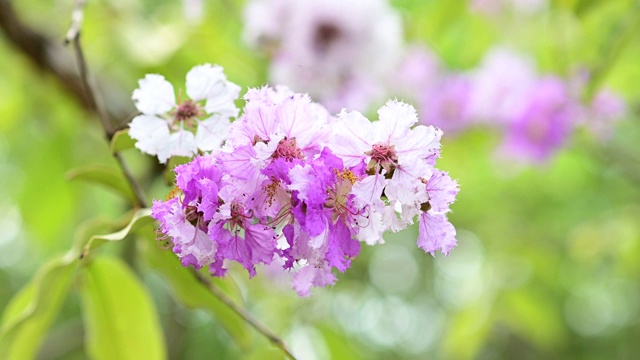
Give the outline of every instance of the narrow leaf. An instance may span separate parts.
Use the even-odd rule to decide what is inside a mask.
[[[192,269],[183,267],[177,257],[170,251],[162,249],[155,243],[145,242],[144,246],[145,258],[149,266],[158,271],[167,282],[178,301],[188,308],[196,308],[208,310],[241,348],[249,346],[250,334],[247,328],[247,324],[233,312],[194,277]],[[214,278],[215,284],[228,294],[233,294],[234,289],[228,278],[218,282]],[[231,297],[239,298],[238,293]]]
[[[78,179],[104,186],[122,196],[133,203],[137,201],[133,190],[121,172],[112,167],[97,165],[92,165],[74,169],[67,173],[67,178],[70,180]]]
[[[151,216],[151,209],[145,208],[136,211],[127,226],[116,232],[103,235],[95,235],[90,238],[85,246],[84,246],[81,257],[86,257],[92,249],[94,249],[102,244],[106,242],[123,240],[125,238],[132,232],[145,225],[152,223],[153,219]]]
[[[135,147],[135,141],[129,135],[129,128],[120,130],[114,134],[110,143],[110,148],[112,153],[115,154],[124,150],[130,149]]]
[[[0,327],[0,354],[3,354],[3,359],[26,359],[34,357],[48,329],[56,318],[62,305],[66,298],[74,278],[76,267],[73,256],[65,256],[48,262],[40,270],[31,282],[26,285],[11,301],[5,309]]]
[[[82,279],[83,283],[80,289],[84,320],[87,332],[86,337],[87,350],[90,357],[96,359],[166,359],[166,353],[163,336],[152,300],[146,290],[126,265],[120,259],[101,257],[93,260],[84,270]]]

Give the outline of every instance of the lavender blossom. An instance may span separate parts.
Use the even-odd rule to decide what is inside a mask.
[[[175,252],[184,266],[208,267],[213,276],[224,276],[230,260],[242,265],[253,278],[257,273],[256,265],[278,261],[285,270],[293,272],[293,287],[300,296],[309,296],[311,288],[333,284],[336,280],[333,269],[344,273],[360,252],[362,242],[369,244],[383,243],[382,234],[387,230],[399,231],[420,217],[420,234],[417,244],[428,253],[440,250],[446,255],[455,244],[455,230],[445,217],[457,193],[457,183],[433,167],[439,154],[441,130],[417,124],[418,118],[413,107],[399,101],[390,101],[378,111],[379,121],[371,122],[358,112],[342,112],[337,119],[329,115],[328,111],[305,95],[294,93],[284,87],[251,89],[245,94],[246,105],[241,117],[216,136],[224,145],[175,168],[177,185],[168,201],[154,201],[152,215],[160,224],[161,239],[170,238]],[[146,86],[136,94],[139,107],[150,113],[166,113],[171,105],[151,96]],[[210,92],[209,82],[195,82],[198,86],[188,86],[190,95],[197,99]],[[159,141],[150,135],[149,142]]]

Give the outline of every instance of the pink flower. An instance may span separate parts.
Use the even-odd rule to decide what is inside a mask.
[[[542,79],[532,88],[528,98],[528,103],[515,118],[512,124],[508,127],[506,136],[500,150],[505,156],[521,160],[541,163],[545,161],[560,148],[565,144],[572,132],[576,122],[575,117],[577,109],[574,102],[570,97],[565,84],[561,80],[551,77],[547,77]]]

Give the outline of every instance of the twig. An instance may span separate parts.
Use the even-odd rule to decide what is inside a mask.
[[[280,349],[288,359],[296,360],[295,356],[289,351],[284,341],[256,319],[248,312],[243,308],[239,306],[213,283],[210,278],[203,275],[194,269],[191,268],[196,279],[205,286],[228,307],[232,310],[246,322],[248,323],[256,330],[269,340],[272,344]]]
[[[95,106],[89,102],[78,72],[73,66],[74,62],[72,57],[59,40],[53,39],[23,22],[14,9],[10,0],[0,0],[0,30],[6,39],[34,65],[39,69],[51,74],[58,80],[58,84],[63,88],[88,111],[95,112]],[[117,120],[127,120],[134,111],[133,105],[128,96],[113,84],[109,84],[105,79],[101,79],[100,86],[106,93],[110,106],[106,109],[114,127],[118,128],[124,126],[124,121],[118,122]]]
[[[65,39],[65,45],[73,41],[79,37],[80,31],[84,17],[84,8],[86,1],[84,0],[77,0],[75,3],[74,8],[72,12],[71,19],[72,22],[67,32]]]
[[[111,141],[116,131],[100,97],[96,93],[90,81],[88,74],[88,69],[80,41],[82,21],[84,17],[84,12],[85,0],[76,0],[72,14],[72,22],[65,38],[65,44],[72,44],[75,54],[76,60],[79,70],[80,78],[86,99],[92,110],[98,115],[104,130],[108,141]],[[139,184],[129,170],[120,154],[116,153],[114,155],[121,169],[132,188],[136,198],[137,206],[147,207],[145,196]]]

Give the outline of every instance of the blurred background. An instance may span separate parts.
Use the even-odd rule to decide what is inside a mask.
[[[437,100],[422,99],[432,88],[401,87],[396,80],[420,78],[416,73],[400,73],[407,49],[419,49],[426,60],[416,66],[437,94],[443,77],[481,78],[488,54],[500,47],[516,54],[533,79],[553,77],[564,84],[566,95],[578,110],[572,112],[569,130],[543,157],[516,159],[501,154],[510,126],[485,117],[458,124],[437,124],[446,130],[438,166],[459,181],[461,190],[449,218],[458,231],[458,245],[449,256],[426,254],[415,245],[417,226],[387,236],[384,246],[366,247],[333,287],[314,289],[309,298],[299,298],[290,287],[290,278],[263,267],[253,280],[236,266],[224,280],[247,309],[281,336],[300,359],[613,359],[633,359],[640,351],[640,34],[640,4],[634,0],[484,0],[416,0],[374,1],[380,13],[337,17],[338,24],[316,33],[323,47],[360,26],[377,35],[361,60],[357,55],[322,59],[305,57],[303,39],[287,40],[293,29],[303,29],[312,2],[258,1],[252,14],[243,0],[117,0],[87,2],[82,33],[83,47],[90,71],[98,78],[105,103],[125,125],[136,112],[129,96],[146,73],[161,73],[178,88],[183,86],[185,73],[195,65],[207,62],[223,65],[229,80],[245,88],[289,78],[292,89],[309,93],[337,111],[345,105],[373,115],[386,98],[397,97],[414,103],[424,116]],[[68,250],[82,227],[96,219],[119,219],[128,208],[127,202],[103,187],[69,178],[70,170],[84,166],[116,167],[96,115],[87,110],[72,84],[34,61],[38,56],[57,60],[56,68],[76,72],[71,49],[62,46],[73,8],[72,1],[13,1],[14,14],[7,12],[9,1],[1,0],[3,25],[18,20],[49,39],[54,46],[44,52],[20,50],[10,39],[11,28],[4,26],[0,41],[0,306],[4,307],[45,261]],[[251,329],[244,341],[221,325],[220,312],[185,307],[168,286],[163,275],[141,260],[135,261],[137,272],[151,295],[161,322],[170,359],[253,359],[282,358],[281,353]],[[38,359],[85,359],[79,295],[72,289],[41,345]],[[131,149],[122,154],[150,198],[164,199],[169,190],[155,159]],[[590,105],[600,91],[615,93],[615,109],[601,116]],[[508,83],[503,99],[525,82],[506,68],[499,78],[489,78],[488,83]],[[110,244],[97,251],[117,255],[122,244]],[[140,246],[156,246],[150,231]],[[278,16],[279,8],[300,8]],[[318,78],[339,79],[318,85]],[[285,24],[290,28],[274,29],[275,24]]]

